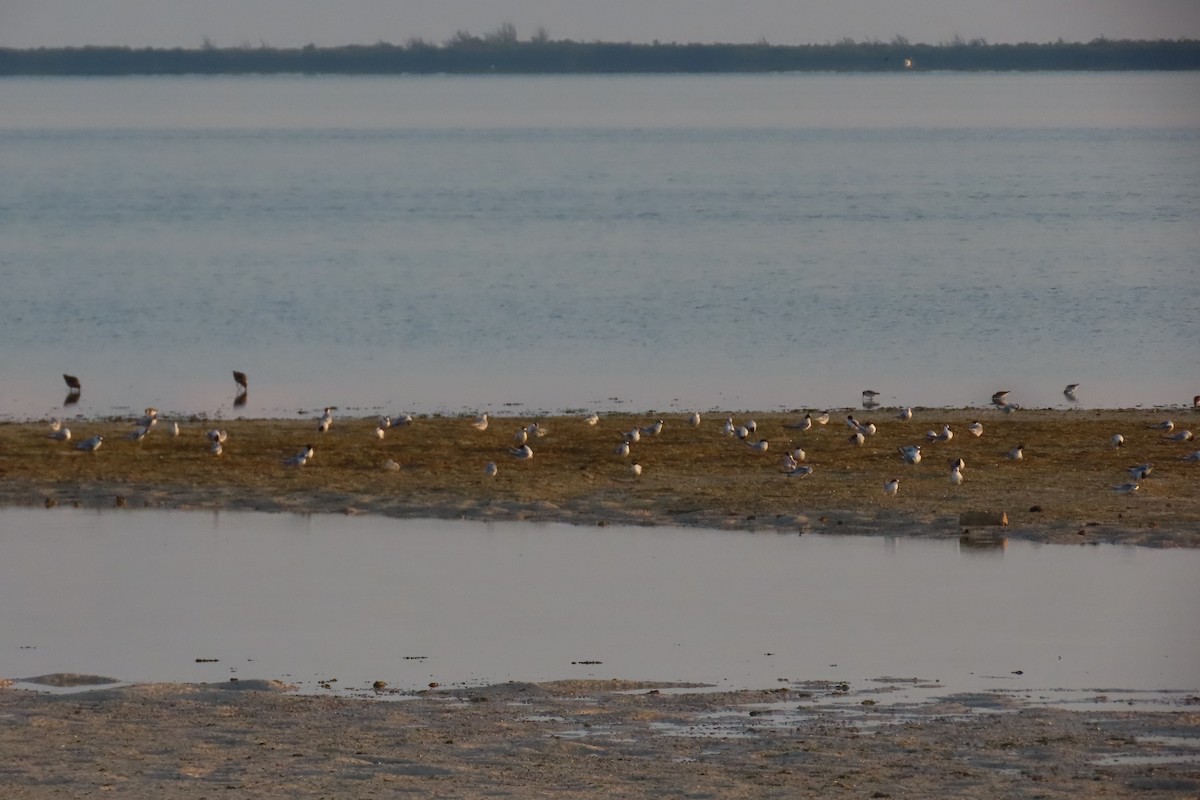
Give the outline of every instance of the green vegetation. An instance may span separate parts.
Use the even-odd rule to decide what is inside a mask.
[[[1086,43],[1055,42],[1047,43],[991,44],[982,39],[956,40],[935,44],[914,44],[899,35],[889,42],[844,39],[835,43],[802,45],[740,44],[615,43],[551,40],[543,28],[528,40],[520,40],[513,25],[505,25],[491,33],[478,37],[462,30],[440,45],[417,38],[399,46],[387,43],[333,47],[272,48],[264,44],[219,48],[207,39],[199,49],[164,49],[93,46],[74,48],[0,49],[0,76],[31,75],[145,75],[283,73],[316,74],[485,74],[744,73],[817,71],[988,70],[1043,71],[1080,70],[1200,70],[1200,41],[1187,39],[1146,41],[1097,39]]]

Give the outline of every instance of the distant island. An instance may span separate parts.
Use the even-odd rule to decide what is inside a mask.
[[[201,47],[165,49],[100,46],[0,50],[0,76],[97,76],[213,74],[330,74],[353,75],[426,74],[567,74],[836,72],[939,71],[1065,71],[1200,70],[1200,40],[1093,40],[1082,44],[1072,42],[993,44],[981,39],[961,39],[935,44],[912,43],[900,35],[889,41],[844,39],[834,43],[798,45],[746,44],[613,43],[552,40],[542,29],[530,39],[518,39],[514,26],[506,25],[480,37],[463,31],[441,44],[411,38],[403,46],[384,43],[330,47],[275,48],[265,44],[218,47],[206,40]]]

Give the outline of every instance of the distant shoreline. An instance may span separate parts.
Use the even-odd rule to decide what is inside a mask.
[[[220,48],[209,44],[199,48],[139,48],[104,46],[17,49],[0,47],[0,77],[29,76],[237,75],[242,74],[388,75],[465,74],[601,74],[986,71],[1200,71],[1200,40],[1121,40],[1097,39],[1084,43],[1071,42],[994,44],[978,39],[935,44],[911,43],[899,36],[890,42],[844,39],[836,43],[796,45],[746,44],[613,43],[542,39],[518,40],[513,32],[503,29],[480,37],[464,33],[441,45],[414,39],[403,45],[385,43],[331,47],[274,48],[263,45]]]

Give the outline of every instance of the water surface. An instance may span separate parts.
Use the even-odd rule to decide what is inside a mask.
[[[948,691],[1075,689],[1194,690],[1200,687],[1200,642],[1195,621],[1200,602],[1200,553],[1117,546],[1041,546],[1020,541],[984,550],[949,541],[736,533],[677,529],[417,521],[362,517],[6,509],[0,512],[0,676],[20,678],[61,671],[100,674],[128,681],[218,681],[230,678],[282,678],[312,689],[321,679],[360,689],[379,679],[399,688],[585,677],[700,682],[725,687],[771,688],[783,681],[831,680],[861,682],[885,676],[940,682]]]

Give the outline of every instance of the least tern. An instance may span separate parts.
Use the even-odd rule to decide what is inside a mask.
[[[899,478],[893,478],[885,483],[884,488],[886,494],[893,497],[897,495],[900,481]]]
[[[701,422],[701,416],[700,412],[693,412],[688,419],[688,424],[693,427],[698,427]]]
[[[533,458],[533,452],[529,445],[525,444],[518,448],[510,448],[508,452],[511,456],[520,460],[529,460]]]
[[[374,438],[378,440],[383,440],[385,437],[385,429],[382,427],[377,425],[373,433]]]
[[[859,431],[866,436],[872,436],[876,434],[877,428],[873,422],[868,422],[860,426]]]
[[[484,431],[487,429],[489,422],[487,413],[483,413],[474,419],[471,426],[480,431]]]
[[[1018,404],[1014,403],[1006,403],[999,406],[999,408],[1003,413],[1010,414],[1014,413],[1022,407]]]
[[[949,462],[951,469],[965,470],[965,462],[961,457],[953,460],[954,461]]]
[[[790,454],[793,459],[797,462],[802,462],[806,461],[806,452],[802,448],[796,447]]]
[[[403,414],[399,416],[391,419],[391,427],[407,426],[413,424],[414,418],[409,414]]]
[[[1163,438],[1169,441],[1178,442],[1190,441],[1194,438],[1194,434],[1189,430],[1184,430],[1173,433],[1172,435],[1163,437]]]
[[[595,426],[599,421],[599,415],[593,412],[587,416],[583,420],[587,425],[591,426]]]
[[[943,430],[939,433],[931,430],[926,433],[926,441],[941,443],[950,441],[953,437],[953,433],[948,423],[943,425]]]
[[[80,442],[75,445],[75,449],[88,452],[94,452],[103,444],[103,435],[97,435]]]
[[[761,439],[756,442],[747,442],[748,448],[754,452],[759,453],[767,452],[769,448],[769,443],[767,439]]]
[[[846,424],[849,429],[853,431],[861,431],[861,427],[859,422],[855,418],[852,414],[848,414],[846,418]]]
[[[961,485],[963,479],[962,470],[957,466],[953,466],[950,471],[949,478],[951,485]]]
[[[382,466],[383,470],[395,472],[400,470],[401,468],[399,463],[392,459],[386,459]]]
[[[1113,486],[1113,490],[1118,493],[1125,494],[1136,492],[1140,489],[1140,485],[1135,482],[1129,482],[1119,485]]]
[[[326,432],[331,428],[333,421],[333,408],[325,408],[322,416],[318,422],[317,430],[322,433]]]
[[[498,468],[495,462],[489,461],[484,468],[484,472],[485,476],[490,477],[495,477],[498,472]]]
[[[914,465],[920,463],[922,457],[920,445],[910,445],[908,446],[902,446],[897,448],[902,458],[905,463]]]
[[[529,436],[537,438],[545,437],[549,433],[549,429],[536,422],[531,422],[528,427],[528,432]]]
[[[301,467],[305,466],[312,453],[312,445],[307,445],[301,451],[283,461],[284,465],[295,467]]]
[[[630,468],[631,473],[635,478],[639,477],[642,473],[642,466],[637,463],[633,463]]]
[[[813,424],[811,414],[806,414],[802,420],[798,422],[785,424],[784,427],[790,429],[798,430],[803,432],[811,429]]]
[[[908,421],[912,419],[913,415],[913,409],[910,407],[906,407],[896,414],[896,418],[901,421]]]
[[[819,425],[826,425],[829,421],[830,417],[829,412],[825,411],[812,419]]]
[[[1113,435],[1110,439],[1110,443],[1113,448],[1120,448],[1124,444],[1125,440],[1122,434],[1117,433]]]
[[[645,436],[656,436],[660,434],[664,425],[664,421],[660,419],[648,426],[640,427],[640,433]]]
[[[967,428],[968,432],[977,438],[983,435],[984,429],[982,424],[978,421],[973,421]]]
[[[69,441],[71,437],[71,432],[69,428],[65,427],[60,427],[53,429],[52,433],[48,434],[48,437],[57,441]]]
[[[206,438],[212,441],[223,443],[227,440],[227,432],[222,429],[212,429],[206,433]]]
[[[630,453],[630,445],[628,441],[623,441],[614,448],[614,453],[621,457],[627,457]]]
[[[1200,449],[1182,457],[1182,460],[1189,462],[1200,462]]]
[[[1164,420],[1163,421],[1154,425],[1150,426],[1150,429],[1155,430],[1161,430],[1169,432],[1173,430],[1175,426],[1172,420]]]
[[[632,430],[622,433],[625,441],[633,443],[639,442],[641,438],[641,429],[635,426]]]
[[[750,433],[749,429],[744,426],[737,426],[734,432],[736,437],[741,440],[746,440]]]
[[[991,401],[994,405],[1001,406],[1005,405],[1007,401],[1007,397],[1010,393],[1008,389],[995,392],[992,396]]]
[[[223,444],[219,441],[213,441],[210,446],[210,453],[215,456],[220,456],[223,452]]]
[[[528,427],[522,427],[515,432],[514,436],[514,440],[517,445],[524,445],[528,440]]]
[[[865,441],[865,435],[861,432],[855,432],[848,437],[848,440],[852,445],[859,446],[863,445]]]
[[[178,437],[180,434],[180,429],[179,425],[177,421],[172,421],[171,426],[171,437]]]
[[[1148,462],[1147,463],[1136,465],[1129,468],[1129,474],[1137,481],[1143,480],[1149,476],[1153,470],[1153,464]]]
[[[150,430],[149,426],[137,428],[126,436],[127,439],[140,443],[146,437]]]
[[[62,421],[57,418],[50,419],[49,426],[50,431],[55,432],[59,431],[62,426]]]
[[[757,424],[754,419],[750,419],[745,422],[743,426],[748,432],[753,433],[757,431]]]
[[[735,427],[733,422],[732,417],[728,417],[726,421],[723,426],[722,431],[726,436],[730,436],[734,435],[735,431]]]
[[[377,426],[385,430],[392,428],[392,419],[390,416],[382,415],[377,418]]]
[[[798,465],[785,474],[789,477],[795,477],[802,478],[812,474],[814,468],[809,465]]]
[[[1022,461],[1024,456],[1023,457],[1024,444],[1019,444],[1013,448],[1007,453],[1006,457],[1011,460],[1018,461]]]

